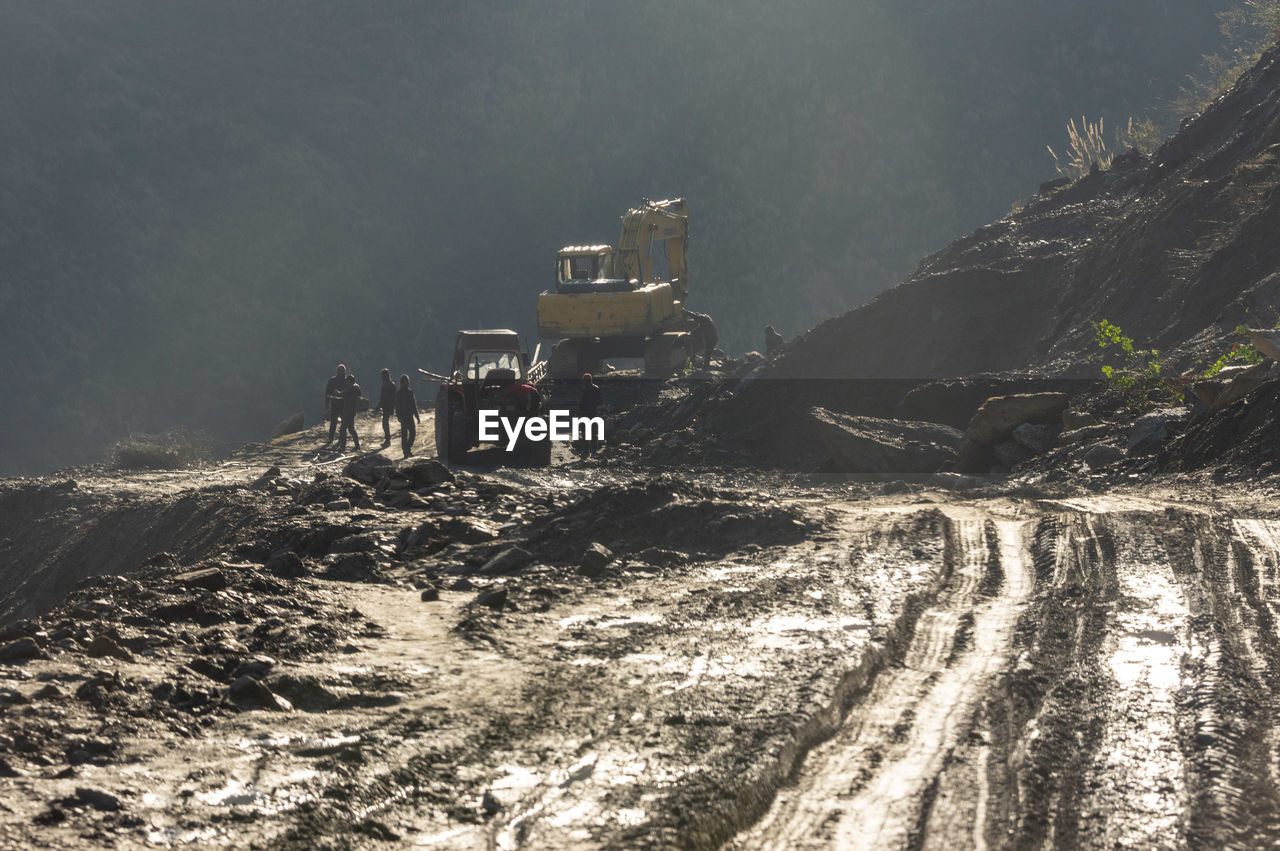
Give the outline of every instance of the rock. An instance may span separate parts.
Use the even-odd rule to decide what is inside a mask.
[[[1139,418],[1134,424],[1127,441],[1126,452],[1131,456],[1148,454],[1159,450],[1169,435],[1168,424],[1179,419],[1182,412],[1163,410],[1149,413]]]
[[[301,557],[292,551],[287,551],[273,554],[264,565],[265,570],[275,576],[282,578],[296,578],[306,575],[307,569]]]
[[[424,602],[434,602],[440,600],[438,588],[427,588],[422,590],[420,599]]]
[[[1212,408],[1215,402],[1227,385],[1227,381],[1215,377],[1194,382],[1191,386],[1192,392],[1201,403],[1207,407]]]
[[[437,527],[437,533],[439,537],[468,544],[485,543],[499,539],[497,527],[486,521],[478,519],[461,517],[449,517],[440,521]]]
[[[122,807],[121,800],[116,796],[107,792],[87,787],[81,787],[76,789],[73,803],[88,806],[96,810],[110,812],[120,811]]]
[[[227,587],[227,580],[223,571],[215,567],[211,567],[178,574],[174,577],[174,581],[185,587],[197,588],[212,591],[218,591]]]
[[[1044,454],[1051,448],[1053,441],[1053,435],[1048,427],[1042,424],[1024,423],[1014,429],[1011,436],[1019,444],[1034,455]]]
[[[24,637],[0,646],[0,663],[16,663],[34,659],[49,659],[48,655],[32,637]]]
[[[678,551],[656,547],[649,547],[636,554],[636,559],[647,564],[662,567],[669,567],[682,565],[688,562],[688,556]]]
[[[492,816],[502,812],[505,808],[490,790],[486,790],[482,797],[481,804],[481,808],[487,815]]]
[[[450,590],[455,591],[464,592],[473,591],[477,586],[468,579],[464,577],[456,580],[450,585]]]
[[[233,703],[243,709],[263,709],[271,711],[290,711],[292,707],[289,701],[275,694],[265,685],[260,681],[250,676],[241,676],[232,683],[228,690],[228,696]]]
[[[371,485],[376,483],[396,468],[396,463],[381,452],[376,452],[359,456],[347,464],[343,471],[343,475],[362,483]]]
[[[344,553],[367,552],[376,550],[377,543],[374,537],[368,534],[358,534],[339,538],[330,545],[330,553]]]
[[[276,425],[271,434],[271,440],[288,434],[300,432],[305,428],[305,420],[303,412],[297,412],[287,418]]]
[[[1264,363],[1241,368],[1223,368],[1218,374],[1219,380],[1228,380],[1228,382],[1216,396],[1210,406],[1213,411],[1220,410],[1250,394],[1267,380],[1269,366]]]
[[[1087,412],[1076,411],[1068,409],[1064,411],[1062,417],[1064,429],[1069,430],[1073,430],[1098,424],[1097,418],[1093,415]]]
[[[1062,447],[1098,439],[1105,436],[1111,429],[1107,424],[1096,424],[1061,432],[1055,442],[1055,447]]]
[[[840,472],[881,475],[932,473],[953,459],[963,436],[956,430],[939,424],[837,414],[816,406],[810,412],[809,418],[813,429],[831,461]]]
[[[426,510],[431,507],[429,503],[421,497],[406,489],[388,489],[382,497],[382,501],[389,507],[401,510]]]
[[[534,560],[532,554],[520,547],[512,546],[491,557],[477,572],[483,575],[496,575],[517,573]]]
[[[352,506],[350,499],[340,499],[329,502],[324,505],[324,510],[329,511],[334,511],[349,510]]]
[[[415,488],[434,486],[447,482],[455,482],[455,475],[448,467],[436,459],[417,457],[401,461],[395,468],[396,473],[408,479]]]
[[[258,490],[265,490],[273,487],[282,474],[281,469],[277,466],[272,465],[252,483],[251,488]]]
[[[1097,469],[1114,464],[1124,458],[1124,452],[1117,447],[1102,442],[1091,447],[1085,452],[1083,459],[1091,469]]]
[[[585,550],[580,560],[578,571],[582,575],[590,577],[596,577],[602,574],[605,569],[614,559],[613,553],[606,547],[598,543],[592,543]]]
[[[1034,454],[1018,441],[1011,440],[1000,441],[991,447],[996,463],[1007,470],[1011,470],[1019,464],[1032,458]]]
[[[499,612],[507,603],[508,597],[508,589],[504,586],[494,586],[481,591],[474,600],[474,604],[484,606]]]
[[[959,472],[983,472],[995,461],[993,446],[1009,437],[1018,426],[1024,423],[1051,425],[1059,423],[1067,406],[1068,395],[1058,392],[1044,392],[993,397],[986,400],[970,420],[957,455],[955,469]]]
[[[119,646],[117,642],[109,636],[104,634],[99,634],[91,641],[86,650],[88,655],[95,658],[113,657],[122,661],[133,662],[134,658],[130,652],[124,648]]]
[[[232,672],[231,676],[236,679],[247,676],[260,681],[267,677],[276,664],[276,660],[269,656],[257,655],[239,664]]]
[[[974,477],[952,472],[940,472],[933,475],[929,480],[929,484],[951,490],[962,491],[982,486],[983,482]]]
[[[339,581],[358,582],[381,581],[383,577],[376,558],[370,553],[366,552],[336,554],[331,560],[327,559],[328,564],[323,573],[324,578]]]

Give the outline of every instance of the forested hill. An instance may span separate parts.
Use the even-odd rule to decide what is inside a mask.
[[[915,258],[1002,212],[1053,174],[1044,144],[1061,144],[1068,116],[1102,116],[1112,125],[1164,103],[1220,37],[1213,16],[1227,1],[871,0],[700,0],[615,4],[577,0],[383,0],[377,3],[202,0],[3,0],[0,9],[0,369],[7,398],[0,416],[0,473],[35,471],[91,459],[126,430],[191,424],[226,440],[256,439],[293,409],[317,416],[323,379],[343,359],[371,387],[379,367],[441,366],[456,327],[509,326],[532,330],[535,294],[549,282],[553,250],[569,242],[613,242],[621,212],[642,197],[686,196],[692,209],[692,306],[715,315],[728,348],[758,348],[768,321],[790,335],[868,298],[906,273]]]

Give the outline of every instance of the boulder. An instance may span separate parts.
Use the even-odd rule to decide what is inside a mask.
[[[122,810],[122,802],[118,797],[110,793],[100,790],[87,787],[80,787],[75,790],[74,803],[90,807],[96,810],[104,812],[115,812]]]
[[[1148,454],[1159,450],[1169,435],[1169,424],[1182,418],[1181,410],[1162,410],[1149,413],[1139,418],[1134,424],[1127,441],[1126,451],[1129,456]]]
[[[1056,448],[1099,439],[1110,433],[1110,427],[1105,424],[1095,424],[1061,432],[1055,442]]]
[[[1051,448],[1053,441],[1053,436],[1049,428],[1042,424],[1024,423],[1014,429],[1012,433],[1012,439],[1034,455],[1044,454]]]
[[[997,464],[1007,470],[1011,470],[1020,464],[1034,457],[1034,453],[1017,441],[1010,439],[995,444],[991,449]]]
[[[488,560],[478,571],[481,575],[497,575],[517,573],[533,561],[533,555],[522,548],[515,546],[503,550]]]
[[[307,571],[302,559],[298,554],[290,551],[273,554],[264,565],[265,570],[275,576],[282,578],[297,578],[305,575]]]
[[[445,465],[436,459],[414,457],[408,460],[402,461],[396,466],[395,473],[409,480],[414,488],[422,488],[455,481],[454,473]]]
[[[366,484],[373,484],[379,481],[396,467],[395,462],[379,451],[365,455],[359,456],[347,464],[343,471],[344,476]]]
[[[10,663],[21,662],[33,659],[45,659],[50,658],[32,637],[23,637],[0,646],[0,663]]]
[[[304,413],[300,411],[290,416],[276,425],[271,434],[271,440],[282,436],[299,432],[305,428],[304,419]]]
[[[1219,379],[1228,381],[1210,404],[1211,410],[1220,410],[1248,395],[1268,380],[1269,366],[1264,363],[1241,368],[1236,371],[1230,367],[1222,369],[1218,374]]]
[[[104,634],[98,634],[90,643],[86,651],[90,657],[99,658],[110,657],[129,662],[135,661],[133,655],[126,649],[120,646],[113,638]]]
[[[474,599],[474,604],[485,606],[495,611],[499,611],[507,604],[509,592],[505,586],[496,586],[484,589]]]
[[[216,567],[210,567],[178,574],[173,578],[176,583],[185,587],[196,588],[211,591],[218,591],[227,587],[227,580],[223,571]]]
[[[231,702],[242,709],[263,709],[271,711],[288,711],[293,708],[289,701],[272,692],[269,688],[260,681],[250,676],[245,675],[235,680],[228,689],[228,697]]]
[[[1069,430],[1075,430],[1090,426],[1097,425],[1098,421],[1095,416],[1087,412],[1075,411],[1069,409],[1063,412],[1062,418],[1064,429]]]
[[[585,550],[580,560],[578,572],[584,576],[593,577],[601,575],[606,567],[613,561],[614,555],[608,548],[599,543],[592,543]]]
[[[1084,454],[1083,459],[1091,469],[1097,469],[1114,464],[1124,458],[1124,451],[1110,444],[1098,443],[1088,449]]]
[[[990,397],[981,405],[968,424],[956,461],[955,470],[961,472],[985,472],[995,461],[994,446],[1010,437],[1016,428],[1025,423],[1048,425],[1060,424],[1068,402],[1067,394],[1058,392],[1043,392]]]
[[[940,472],[934,474],[929,480],[929,484],[951,490],[967,490],[982,486],[982,480],[962,474],[951,472]]]
[[[960,432],[945,425],[839,414],[816,406],[810,412],[810,423],[820,443],[837,469],[847,473],[882,475],[931,473],[954,459],[956,450],[962,439]]]
[[[329,511],[341,511],[351,509],[352,505],[350,500],[345,498],[325,503],[324,510]]]

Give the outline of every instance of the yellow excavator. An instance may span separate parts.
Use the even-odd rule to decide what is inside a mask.
[[[548,367],[552,378],[571,378],[597,371],[603,358],[643,358],[646,373],[668,375],[684,367],[704,345],[700,326],[684,308],[688,292],[686,253],[688,238],[688,209],[683,198],[656,202],[644,199],[640,207],[629,210],[623,217],[617,248],[606,245],[566,246],[557,253],[555,286],[539,295],[537,303],[538,331],[540,338],[559,340],[553,347]]]

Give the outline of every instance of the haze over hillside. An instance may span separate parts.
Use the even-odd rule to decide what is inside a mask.
[[[549,281],[552,252],[566,242],[613,242],[620,212],[643,196],[685,195],[692,207],[692,306],[714,314],[729,349],[757,348],[765,322],[791,335],[870,297],[906,273],[918,256],[1004,211],[1052,173],[1043,145],[1060,143],[1067,116],[1102,115],[1112,124],[1164,102],[1219,38],[1212,14],[1226,2],[1047,3],[1004,0],[767,3],[718,0],[619,7],[583,2],[269,3],[52,0],[0,4],[0,128],[7,150],[0,164],[0,361],[10,398],[0,423],[0,474],[93,460],[127,428],[202,427],[225,440],[256,439],[293,409],[317,416],[323,379],[338,359],[351,364],[369,388],[379,367],[440,366],[456,327],[507,325],[531,332],[535,295]]]

